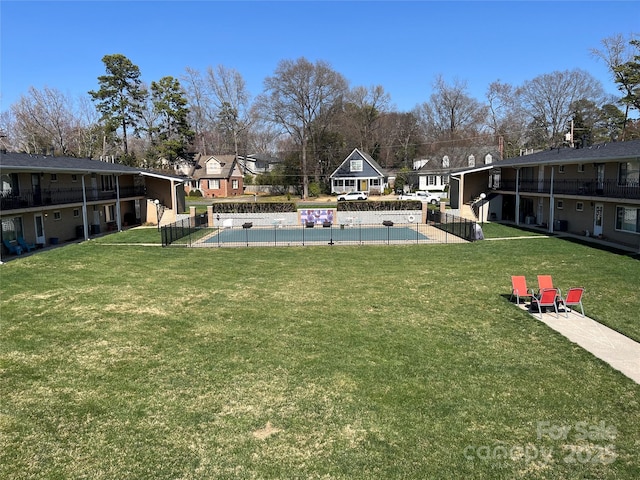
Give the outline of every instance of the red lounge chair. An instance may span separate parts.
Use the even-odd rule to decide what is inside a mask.
[[[580,307],[582,316],[584,317],[584,311],[582,303],[582,298],[584,291],[584,287],[574,287],[569,289],[565,298],[560,297],[558,304],[563,306],[566,316],[568,317],[569,306],[574,306],[579,305]]]
[[[539,275],[537,276],[538,284],[538,297],[543,289],[547,289],[556,288],[553,284],[552,276],[550,275]],[[556,289],[558,290],[558,295],[561,296],[561,292],[560,289]]]
[[[521,303],[520,302],[520,297],[527,298],[533,298],[533,291],[527,288],[526,283],[526,278],[523,276],[511,276],[512,286],[512,290],[510,300],[511,302],[514,296],[515,296],[517,300],[517,304]]]
[[[540,293],[539,297],[533,297],[531,303],[531,307],[537,306],[540,317],[542,320],[542,308],[546,308],[553,307],[557,318],[558,314],[558,308],[557,301],[560,299],[558,289],[551,288],[549,289],[543,289]]]

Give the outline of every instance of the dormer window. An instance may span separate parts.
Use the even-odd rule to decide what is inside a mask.
[[[220,174],[221,172],[221,167],[220,163],[214,160],[210,160],[206,165],[206,173],[209,174]]]

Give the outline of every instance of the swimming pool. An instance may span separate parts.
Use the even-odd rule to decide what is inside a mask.
[[[298,226],[250,227],[246,228],[240,227],[218,229],[201,241],[201,244],[222,246],[227,245],[300,245],[327,244],[331,245],[348,244],[397,243],[418,243],[430,240],[421,230],[422,224],[385,226],[373,225],[335,226],[324,227],[316,224],[313,228]]]

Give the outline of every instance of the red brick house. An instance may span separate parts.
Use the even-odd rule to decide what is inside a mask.
[[[204,155],[198,154],[195,159],[195,163],[190,178],[185,187],[187,194],[193,190],[198,190],[202,193],[203,197],[209,198],[218,197],[232,197],[238,195],[242,195],[244,190],[242,172],[234,155]]]

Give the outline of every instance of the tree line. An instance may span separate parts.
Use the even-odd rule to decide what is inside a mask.
[[[300,186],[306,198],[310,183],[317,188],[355,146],[364,150],[386,168],[411,168],[413,160],[442,154],[454,149],[496,145],[502,158],[514,156],[525,150],[640,138],[640,122],[631,117],[640,110],[640,41],[618,35],[602,40],[601,47],[591,51],[596,60],[606,63],[620,95],[606,95],[600,82],[582,68],[542,74],[517,86],[495,81],[487,87],[484,99],[470,97],[466,81],[456,79],[448,83],[440,74],[434,80],[430,97],[407,113],[393,109],[390,96],[381,85],[350,87],[347,79],[324,61],[311,62],[305,58],[280,61],[272,75],[265,78],[263,91],[253,98],[240,72],[224,66],[208,67],[205,73],[188,67],[180,78],[167,76],[145,85],[139,67],[122,54],[104,55],[105,74],[97,78],[97,88],[74,100],[55,88],[30,89],[0,117],[3,148],[18,151],[94,158],[113,157],[123,164],[160,168],[188,159],[195,153],[248,155],[261,153],[284,159],[281,171],[274,173]]]

